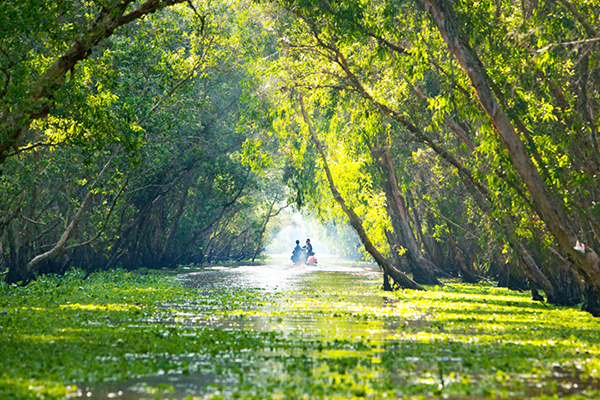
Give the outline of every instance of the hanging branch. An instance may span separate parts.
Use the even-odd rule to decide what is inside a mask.
[[[355,213],[353,209],[348,206],[336,187],[321,143],[308,117],[305,107],[302,94],[299,97],[302,116],[307,126],[313,142],[321,158],[323,164],[323,168],[327,178],[332,195],[347,216],[351,225],[359,237],[365,248],[383,270],[385,275],[391,276],[396,283],[401,287],[410,289],[425,290],[422,286],[415,282],[409,277],[400,271],[373,245],[364,229],[362,221]]]
[[[169,6],[186,1],[187,0],[147,0],[132,11],[125,14],[128,7],[132,4],[133,0],[114,1],[112,7],[103,7],[93,23],[87,29],[83,28],[78,40],[44,72],[40,79],[35,83],[29,92],[27,106],[16,106],[10,111],[10,115],[0,126],[2,134],[0,142],[0,165],[4,162],[11,152],[18,152],[19,143],[34,119],[46,117],[55,106],[53,97],[63,84],[66,75],[69,71],[73,72],[76,65],[89,57],[93,50],[99,43],[113,35],[115,29],[147,15]]]

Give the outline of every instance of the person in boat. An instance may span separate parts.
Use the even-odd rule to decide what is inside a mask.
[[[314,255],[313,248],[309,238],[306,239],[306,244],[307,258]]]
[[[296,240],[296,245],[294,249],[292,254],[291,259],[294,263],[301,263],[304,259],[304,253],[303,249],[299,244],[299,240]]]
[[[312,245],[310,242],[310,238],[306,240],[306,245],[304,246],[305,252],[305,260],[304,262],[308,265],[317,265],[317,260],[315,256],[314,258],[314,253]]]

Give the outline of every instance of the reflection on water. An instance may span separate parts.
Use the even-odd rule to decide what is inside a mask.
[[[480,363],[479,355],[496,354],[487,350],[479,353],[477,333],[462,332],[463,341],[453,343],[446,337],[439,349],[439,342],[419,341],[418,335],[436,330],[441,333],[445,326],[438,321],[430,322],[431,316],[414,305],[409,296],[391,300],[376,289],[381,285],[381,275],[376,269],[366,266],[354,267],[330,265],[292,267],[284,265],[226,267],[214,267],[176,277],[187,287],[197,289],[200,298],[195,302],[184,301],[164,305],[164,311],[139,322],[167,325],[171,328],[197,332],[204,330],[234,333],[243,330],[265,338],[272,332],[273,341],[265,340],[257,350],[244,347],[231,350],[229,341],[218,351],[216,360],[202,353],[163,356],[187,367],[174,370],[167,370],[158,375],[124,382],[106,382],[84,386],[77,397],[97,399],[194,399],[217,393],[228,399],[238,388],[252,392],[254,386],[274,385],[272,390],[283,390],[280,382],[290,382],[305,395],[324,390],[322,398],[330,395],[329,390],[336,390],[335,398],[368,397],[362,388],[400,387],[437,393],[434,398],[451,386],[456,388],[456,393],[470,393],[483,383],[506,391],[502,398],[528,398],[547,393],[561,395],[578,395],[599,390],[600,384],[597,379],[584,379],[571,371],[556,370],[551,377],[541,379],[532,375],[513,373],[510,381],[489,384],[497,375],[484,370],[470,369],[469,365]],[[446,397],[454,399],[497,398],[492,394],[482,392],[477,395]],[[288,394],[281,398],[297,398]],[[489,346],[501,347],[500,342]]]
[[[352,267],[331,264],[315,266],[268,265],[264,266],[212,267],[177,277],[187,287],[198,289],[204,301],[173,304],[165,304],[165,309],[178,310],[167,317],[156,316],[143,322],[161,323],[187,327],[232,330],[246,329],[261,332],[275,331],[298,338],[317,339],[325,342],[344,339],[349,340],[382,340],[408,325],[418,327],[426,323],[419,311],[406,306],[401,307],[393,301],[378,295],[372,290],[363,290],[381,284],[381,275],[378,270],[368,265]],[[180,398],[203,395],[211,383],[235,384],[237,378],[211,373],[190,373],[186,374],[168,374],[123,382],[103,382],[90,385],[80,391],[79,397],[97,399],[111,398],[128,399]],[[347,349],[319,349],[317,354],[308,353],[312,358],[365,357],[365,349],[358,350],[349,345]],[[357,320],[357,316],[364,313],[366,309],[397,317],[382,321]],[[272,373],[283,366],[265,357],[258,369]],[[259,293],[266,301],[245,301],[234,294]],[[230,359],[228,363],[239,363],[241,369],[248,359]],[[214,300],[228,293],[232,294],[231,301]],[[278,350],[263,349],[262,354],[273,356],[273,351],[282,352]],[[201,356],[195,355],[197,367],[202,364]],[[376,357],[379,350],[375,349],[371,357]],[[410,320],[398,316],[410,316]],[[290,356],[289,352],[281,356]]]
[[[264,266],[217,267],[206,268],[202,271],[180,276],[186,286],[208,291],[223,289],[229,290],[260,289],[269,291],[298,290],[310,286],[312,280],[314,286],[323,286],[327,283],[333,283],[338,287],[346,285],[365,285],[365,280],[380,279],[380,275],[375,268],[367,266],[359,267],[353,267],[330,265],[309,266],[303,265],[299,266],[283,265],[266,265]],[[314,284],[315,275],[322,276],[327,275],[331,276],[322,284]]]
[[[401,325],[422,326],[425,322],[420,317],[421,313],[411,308],[410,316],[414,318],[408,321],[395,318],[377,326],[367,321],[357,323],[353,315],[347,313],[354,310],[358,313],[367,308],[387,308],[386,313],[391,314],[396,305],[393,301],[360,288],[378,285],[381,280],[381,274],[375,270],[367,267],[359,268],[336,266],[301,266],[297,267],[285,266],[271,266],[251,267],[243,266],[235,268],[215,267],[180,277],[186,286],[197,288],[205,295],[217,292],[259,289],[272,294],[285,294],[285,296],[274,297],[275,300],[256,309],[261,315],[239,318],[226,317],[208,318],[206,313],[215,311],[195,304],[179,305],[182,312],[176,322],[191,325],[203,325],[226,330],[239,329],[252,329],[256,331],[269,331],[276,330],[283,333],[313,336],[323,339],[334,338],[359,338],[363,336],[383,336],[387,333],[394,333]],[[337,309],[344,313],[334,316],[334,320],[326,319],[325,314]],[[240,304],[239,308],[249,312],[248,304]],[[226,303],[217,308],[229,307]]]

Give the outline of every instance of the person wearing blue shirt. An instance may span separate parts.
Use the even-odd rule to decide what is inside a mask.
[[[309,257],[313,255],[314,255],[313,248],[309,238],[307,238],[306,241],[307,256]]]
[[[303,249],[302,248],[299,244],[299,240],[296,240],[296,245],[293,251],[293,253],[291,257],[291,259],[295,264],[298,263],[302,262]]]

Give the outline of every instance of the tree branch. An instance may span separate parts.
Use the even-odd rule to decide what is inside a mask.
[[[114,3],[113,7],[102,9],[94,22],[66,52],[53,63],[31,89],[27,105],[15,106],[7,120],[0,125],[0,165],[4,162],[9,155],[11,149],[16,151],[20,141],[34,119],[45,117],[54,107],[54,94],[63,84],[66,73],[74,68],[77,63],[88,58],[96,45],[113,34],[115,29],[143,16],[172,5],[186,1],[187,0],[148,0],[130,13],[123,15],[126,10],[133,0],[121,0]]]
[[[300,102],[302,116],[307,126],[313,142],[321,158],[323,164],[323,168],[328,181],[331,193],[348,218],[351,225],[359,237],[365,248],[387,275],[391,276],[400,287],[421,290],[425,289],[399,270],[373,245],[364,229],[362,221],[355,213],[353,209],[348,206],[335,185],[323,148],[315,130],[311,123],[305,108],[302,93],[299,98]]]

